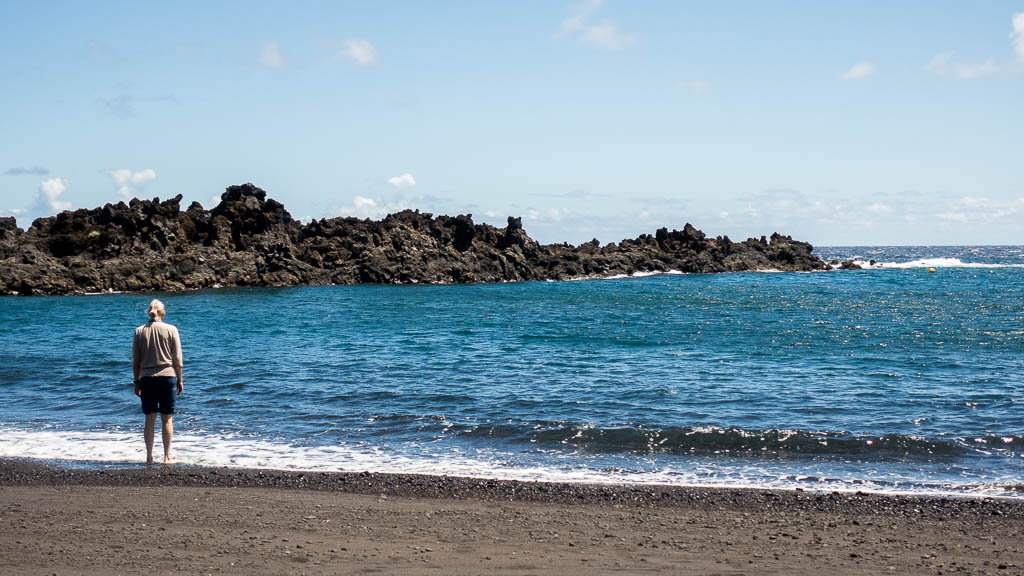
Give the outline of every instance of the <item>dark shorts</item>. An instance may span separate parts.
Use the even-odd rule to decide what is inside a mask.
[[[173,377],[158,377],[147,377],[140,379],[142,413],[148,414],[158,412],[165,414],[175,414],[175,401],[177,393],[177,379]]]

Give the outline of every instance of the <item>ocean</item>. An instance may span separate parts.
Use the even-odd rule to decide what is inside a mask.
[[[158,294],[167,306],[167,321],[180,327],[185,357],[185,388],[175,420],[174,456],[181,464],[324,471],[400,472],[546,481],[601,482],[1024,497],[1024,247],[836,247],[815,249],[822,258],[875,260],[870,270],[807,273],[662,274],[574,281],[479,285],[369,286],[228,289]],[[153,294],[102,294],[59,297],[0,297],[0,457],[36,459],[77,468],[140,466],[144,458],[142,415],[132,389],[131,336]]]

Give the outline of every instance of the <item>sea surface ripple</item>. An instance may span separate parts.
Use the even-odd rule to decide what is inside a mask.
[[[454,286],[368,286],[236,289],[160,295],[182,335],[186,359],[186,394],[179,399],[175,451],[183,463],[296,469],[414,472],[526,479],[972,494],[1022,497],[1024,488],[1024,254],[1020,247],[915,248],[858,247],[818,249],[824,257],[875,259],[869,270],[820,273],[661,275],[625,279]],[[141,417],[131,384],[130,349],[132,329],[142,322],[150,295],[0,298],[0,456],[44,459],[84,466],[122,465],[142,459]]]

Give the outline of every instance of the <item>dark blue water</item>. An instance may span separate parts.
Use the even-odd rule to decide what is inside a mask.
[[[865,271],[652,276],[611,280],[464,286],[373,286],[224,290],[160,295],[182,336],[186,358],[185,389],[176,419],[176,458],[186,463],[325,470],[366,470],[460,474],[508,478],[991,494],[1020,497],[1024,488],[1024,263],[1023,248],[869,248],[820,249],[822,256],[873,258],[881,264]],[[141,415],[131,386],[130,341],[152,295],[0,298],[0,456],[118,464],[142,460]]]

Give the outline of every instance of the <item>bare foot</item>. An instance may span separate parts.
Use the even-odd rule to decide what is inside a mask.
[[[164,466],[169,466],[175,464],[175,462],[169,457],[165,457],[163,463]]]
[[[146,466],[148,467],[152,467],[154,464],[154,462],[152,458],[148,458],[146,461]]]

